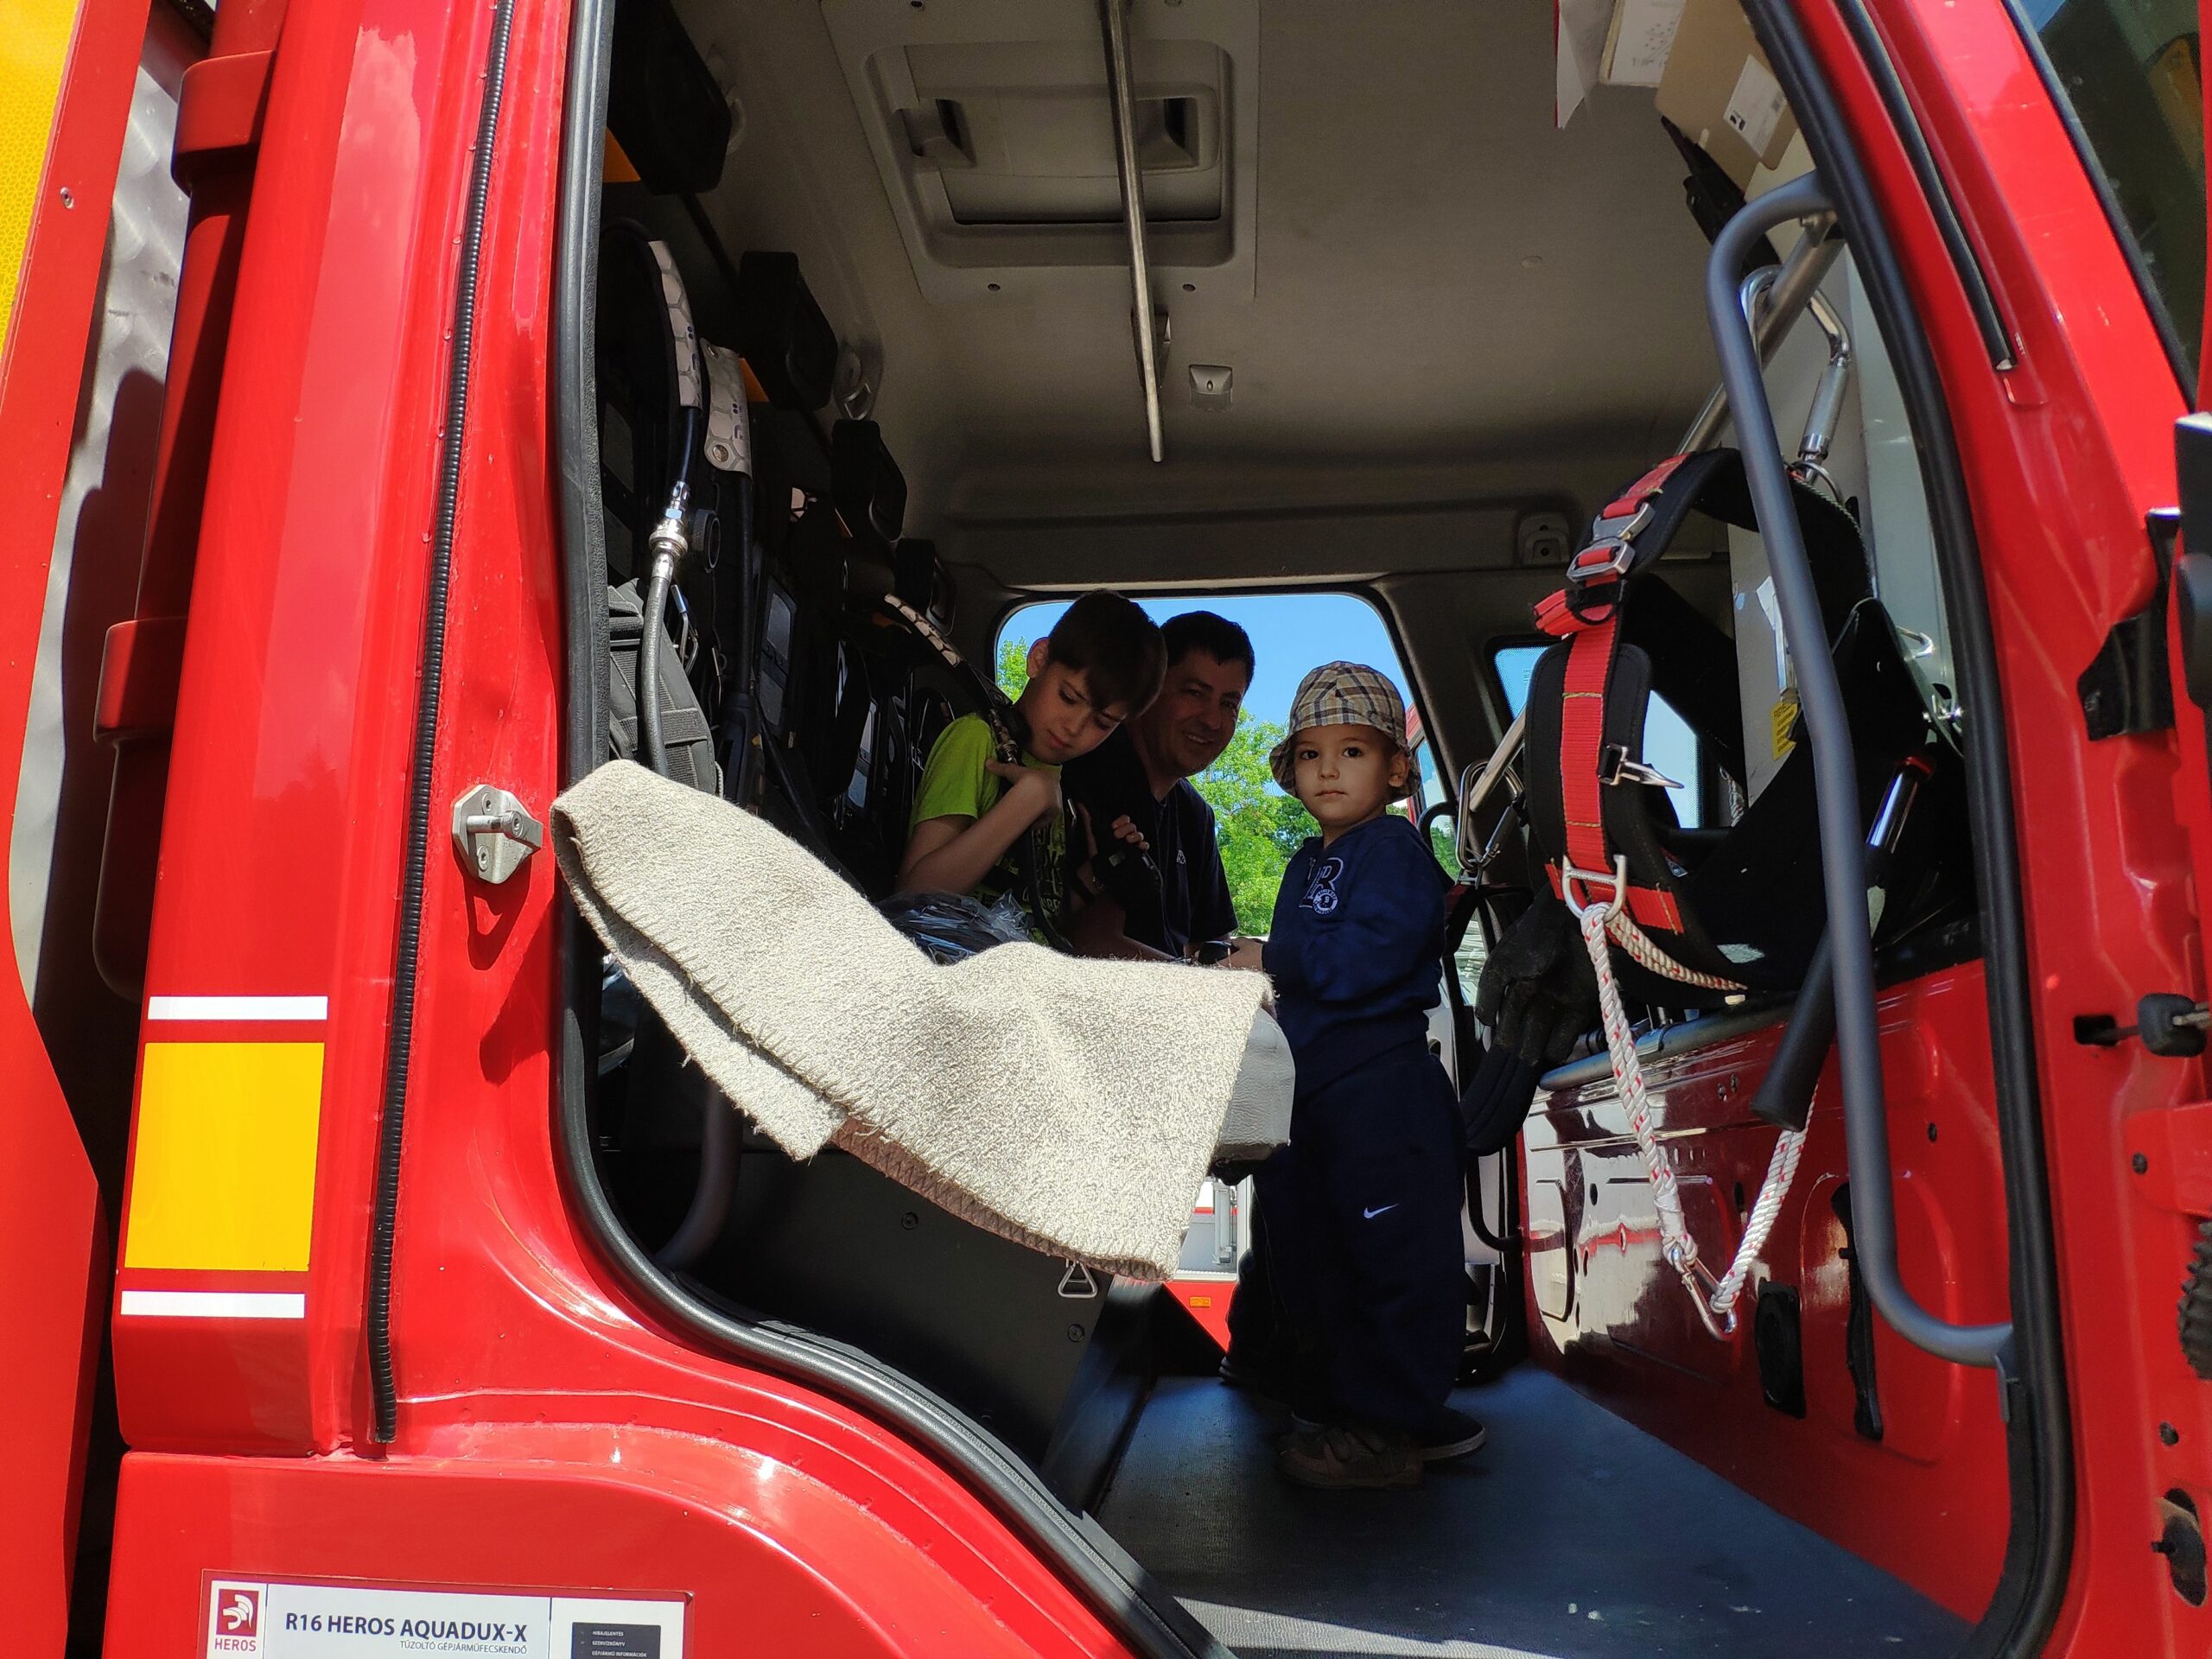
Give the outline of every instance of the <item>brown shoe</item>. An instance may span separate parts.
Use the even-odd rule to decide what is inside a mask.
[[[1421,1453],[1412,1435],[1325,1424],[1311,1430],[1293,1433],[1277,1457],[1279,1469],[1287,1478],[1300,1484],[1325,1490],[1402,1488],[1420,1485],[1422,1476]]]

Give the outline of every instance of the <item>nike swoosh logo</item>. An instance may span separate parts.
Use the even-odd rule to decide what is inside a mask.
[[[1372,1219],[1398,1207],[1398,1203],[1374,1209],[1363,1209],[1363,1215],[1364,1219]]]

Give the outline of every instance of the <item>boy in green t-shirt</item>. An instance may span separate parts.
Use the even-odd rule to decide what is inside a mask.
[[[1038,874],[1039,895],[1056,925],[1064,907],[1065,836],[1058,768],[1090,750],[1156,696],[1165,675],[1165,652],[1159,629],[1136,604],[1117,594],[1100,590],[1083,596],[1028,655],[1028,681],[1014,707],[1024,747],[1022,766],[1001,762],[990,725],[979,715],[963,715],[946,727],[931,750],[912,812],[909,841],[897,879],[899,890],[969,893],[988,905],[1017,884],[1017,846],[1039,818],[1047,820],[1047,856]]]

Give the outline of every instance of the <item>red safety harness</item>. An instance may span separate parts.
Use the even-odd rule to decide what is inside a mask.
[[[1560,707],[1558,765],[1565,838],[1564,860],[1547,867],[1551,887],[1578,914],[1599,894],[1612,906],[1609,934],[1639,965],[1668,979],[1709,990],[1732,992],[1744,988],[1732,978],[1683,964],[1667,947],[1686,935],[1682,908],[1672,890],[1629,880],[1628,860],[1607,836],[1605,791],[1622,785],[1664,786],[1668,782],[1623,742],[1606,741],[1628,585],[1637,571],[1657,556],[1700,486],[1729,451],[1674,456],[1650,469],[1608,505],[1592,525],[1592,539],[1568,562],[1566,586],[1535,607],[1537,626],[1569,646]],[[1650,546],[1638,544],[1656,523],[1662,531]],[[1671,487],[1678,493],[1672,512],[1660,515]]]

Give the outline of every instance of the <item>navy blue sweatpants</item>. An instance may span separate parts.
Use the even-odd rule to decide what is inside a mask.
[[[1463,1348],[1466,1301],[1461,1230],[1460,1138],[1455,1094],[1441,1064],[1422,1046],[1408,1044],[1364,1063],[1295,1101],[1288,1159],[1264,1172],[1274,1264],[1287,1274],[1283,1300],[1300,1330],[1296,1400],[1305,1414],[1378,1427],[1417,1431],[1446,1402]]]

